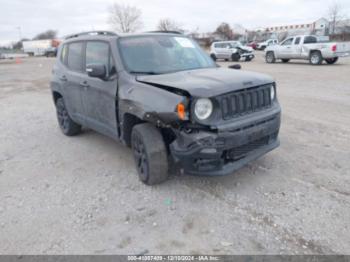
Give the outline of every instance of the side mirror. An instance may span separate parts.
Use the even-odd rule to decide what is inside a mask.
[[[233,69],[240,70],[241,69],[241,65],[239,64],[236,64],[228,66],[228,68]]]
[[[88,76],[98,78],[104,79],[106,76],[106,66],[104,64],[100,64],[96,63],[97,64],[88,64],[86,67],[86,71],[88,74]]]

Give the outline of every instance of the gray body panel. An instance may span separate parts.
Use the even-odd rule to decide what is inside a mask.
[[[193,128],[197,131],[193,143],[202,145],[197,150],[205,149],[206,145],[196,140],[202,136],[215,137],[221,139],[231,137],[240,144],[254,142],[264,135],[263,139],[269,139],[267,144],[258,151],[253,152],[243,160],[228,166],[222,164],[224,160],[219,160],[221,164],[215,169],[202,174],[225,174],[238,168],[259,156],[278,146],[277,138],[280,120],[280,108],[277,99],[271,103],[270,108],[255,112],[230,120],[223,120],[219,103],[222,95],[242,90],[245,92],[250,89],[255,89],[268,84],[274,84],[274,80],[270,77],[262,74],[217,67],[192,70],[157,75],[131,74],[124,67],[118,48],[118,36],[81,36],[71,38],[63,43],[58,53],[58,58],[53,70],[51,84],[54,100],[58,97],[63,97],[70,116],[77,123],[127,144],[132,130],[127,126],[145,122],[151,123],[161,130],[169,130],[175,136],[169,146],[171,155],[178,159],[185,157],[190,151],[182,142],[185,134],[184,129]],[[87,41],[102,41],[109,44],[110,49],[109,53],[113,58],[116,68],[116,72],[104,79],[90,77],[85,71],[85,59],[82,72],[71,71],[60,58],[62,53],[62,46],[74,42],[84,42],[84,53]],[[210,119],[203,121],[196,120],[193,116],[193,103],[200,98],[210,98],[216,107]],[[180,119],[177,113],[177,106],[180,103],[184,104],[188,110],[184,119]],[[262,122],[272,121],[272,118],[275,124],[263,127]],[[212,144],[219,150],[229,150],[229,148],[223,149],[220,144]],[[193,153],[189,159],[197,159],[199,151]],[[225,151],[219,155],[207,156],[221,158]],[[239,133],[233,130],[247,130]],[[192,168],[192,164],[187,161],[187,165]],[[227,167],[225,173],[220,169]]]
[[[157,84],[167,86],[172,86],[183,90],[190,93],[190,95],[197,97],[211,97],[230,92],[255,86],[263,85],[274,82],[272,78],[266,75],[252,72],[235,70],[223,68],[212,68],[208,69],[203,69],[190,71],[186,71],[162,75],[140,76],[136,77],[138,81],[146,83]]]

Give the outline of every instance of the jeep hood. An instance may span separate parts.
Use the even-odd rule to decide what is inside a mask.
[[[210,68],[206,69],[203,69],[184,71],[173,73],[157,75],[140,75],[136,77],[136,80],[140,82],[169,90],[177,89],[179,91],[184,91],[194,97],[211,97],[246,88],[272,83],[275,81],[272,78],[263,74],[245,71],[222,68]]]
[[[240,46],[241,49],[248,52],[253,52],[253,48],[246,46]]]

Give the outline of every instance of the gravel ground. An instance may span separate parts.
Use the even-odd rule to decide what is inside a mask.
[[[232,175],[218,178],[176,175],[160,186],[148,187],[138,181],[130,149],[87,129],[79,136],[71,138],[63,136],[58,127],[49,88],[50,73],[54,60],[49,58],[29,58],[20,63],[0,61],[0,254],[193,254],[350,254],[350,83],[350,59],[341,59],[337,65],[311,66],[304,62],[265,64],[261,52],[253,62],[242,62],[243,69],[271,74],[277,79],[278,93],[283,112],[280,147]]]

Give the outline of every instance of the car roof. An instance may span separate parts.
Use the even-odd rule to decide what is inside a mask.
[[[89,31],[91,32],[86,32],[70,35],[66,37],[64,43],[87,40],[111,40],[121,38],[133,37],[148,36],[158,36],[162,35],[167,36],[171,36],[186,37],[186,36],[180,33],[175,31],[171,31],[167,32],[157,31],[138,33],[127,33],[117,34],[113,32],[107,31]]]
[[[231,40],[227,41],[215,41],[214,44],[217,43],[227,43],[240,42],[235,40],[234,40]]]

